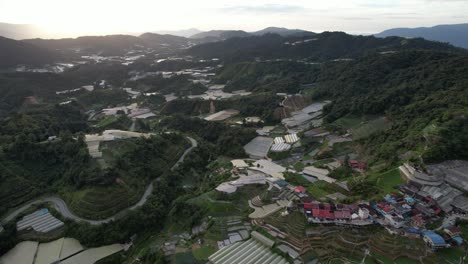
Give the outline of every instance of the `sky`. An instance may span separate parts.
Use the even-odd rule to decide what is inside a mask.
[[[468,23],[468,0],[319,0],[292,0],[286,1],[240,0],[234,1],[218,0],[70,0],[0,0],[0,22],[37,25],[48,32],[64,36],[85,35],[97,35],[119,33],[137,33],[151,31],[196,28],[201,30],[222,29],[239,29],[249,31],[254,31],[270,26],[305,29],[316,32],[329,31],[343,31],[354,34],[365,34],[376,33],[393,27],[409,27],[430,26],[442,24]]]

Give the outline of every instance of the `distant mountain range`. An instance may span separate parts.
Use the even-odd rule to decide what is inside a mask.
[[[380,37],[396,36],[408,38],[422,37],[428,40],[443,42],[446,42],[456,46],[468,49],[468,23],[464,24],[440,25],[430,27],[408,28],[397,28],[386,30],[382,32],[374,35]]]
[[[158,35],[170,35],[192,39],[192,43],[199,44],[199,43],[214,42],[229,39],[235,37],[245,37],[262,35],[267,34],[277,34],[284,37],[293,36],[301,37],[302,36],[311,36],[316,33],[299,29],[289,29],[281,27],[268,27],[259,31],[249,32],[241,30],[218,30],[202,31],[195,28],[191,28],[183,30],[172,30],[149,32]],[[420,37],[428,40],[449,43],[455,46],[468,49],[468,23],[464,24],[440,25],[430,27],[408,28],[397,28],[389,29],[374,35],[374,36],[382,38],[384,37],[395,36],[407,38],[415,38]],[[0,23],[0,36],[17,40],[39,38],[48,38],[50,35],[34,25],[24,24],[18,24]]]
[[[191,29],[177,30],[169,30],[153,31],[150,33],[154,33],[164,35],[171,35],[183,37],[190,37],[199,33],[200,33],[204,32],[200,30],[195,28],[189,28]]]
[[[271,33],[283,36],[300,35],[309,35],[314,33],[308,31],[297,29],[290,29],[279,27],[269,27],[258,31],[248,32],[241,30],[216,30],[204,31],[194,28],[179,30],[165,30],[149,32],[160,35],[170,35],[200,40],[205,39],[201,42],[208,42],[224,40],[234,37],[245,37],[255,35],[261,35]],[[0,36],[17,40],[40,38],[49,38],[51,35],[45,32],[35,25],[0,23]],[[137,34],[122,33],[122,35],[132,35],[136,36]]]
[[[35,38],[43,35],[43,34],[42,30],[38,27],[33,25],[25,24],[18,24],[0,23],[0,36],[2,36],[6,38],[15,39],[17,40],[29,38]]]
[[[253,32],[248,32],[240,30],[214,30],[203,32],[190,36],[190,38],[195,39],[201,39],[203,38],[210,39],[213,41],[217,41],[224,40],[235,37],[244,37],[268,34],[277,34],[281,36],[299,36],[312,35],[316,33],[298,29],[291,29],[276,27],[269,27],[267,28]]]
[[[325,32],[318,34],[301,30],[293,30],[282,28],[269,28],[255,32],[250,32],[230,30],[221,30],[198,33],[190,38],[152,33],[145,33],[139,36],[125,35],[87,36],[75,38],[53,39],[26,39],[19,41],[6,38],[0,38],[0,68],[9,68],[19,64],[40,65],[59,61],[65,58],[77,57],[81,55],[98,54],[105,56],[121,56],[135,53],[136,51],[145,53],[149,50],[162,56],[166,55],[183,54],[201,58],[217,58],[227,61],[250,61],[254,59],[307,59],[319,61],[348,58],[354,58],[368,53],[387,52],[416,49],[425,49],[451,51],[462,50],[448,44],[430,41],[421,38],[407,39],[397,37],[377,38],[373,36],[355,36],[340,32]]]

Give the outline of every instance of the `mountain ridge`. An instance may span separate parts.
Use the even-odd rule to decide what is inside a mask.
[[[430,27],[404,28],[394,28],[386,30],[374,35],[374,36],[379,37],[383,37],[396,36],[410,38],[420,37],[429,40],[442,42],[446,42],[456,46],[468,49],[468,22],[463,24],[456,24],[438,25]]]

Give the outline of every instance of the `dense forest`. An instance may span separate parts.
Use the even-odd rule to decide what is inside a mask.
[[[330,122],[347,114],[384,114],[394,122],[392,128],[384,133],[374,135],[366,144],[367,149],[377,158],[397,160],[399,154],[403,151],[424,149],[423,156],[429,162],[439,161],[450,158],[468,158],[467,151],[463,146],[468,145],[467,131],[468,121],[466,123],[468,94],[468,56],[464,54],[455,54],[439,52],[421,51],[409,51],[383,55],[372,55],[352,62],[325,64],[317,77],[312,91],[315,98],[325,98],[332,99],[332,103],[325,108],[326,120]]]
[[[243,89],[255,92],[268,92],[293,94],[299,92],[301,88],[301,84],[306,84],[310,82],[318,72],[320,68],[318,65],[312,65],[299,62],[285,61],[278,61],[276,62],[246,62],[231,64],[227,65],[220,70],[216,78],[217,82],[226,84],[225,91],[233,91]]]
[[[208,43],[195,46],[186,51],[188,55],[206,58],[219,58],[226,62],[234,62],[251,61],[253,58],[266,60],[271,59],[287,59],[308,60],[313,62],[331,60],[343,58],[356,58],[370,53],[407,50],[413,49],[436,50],[457,51],[460,50],[448,44],[433,42],[419,38],[411,39],[407,39],[396,37],[390,37],[382,39],[369,36],[355,36],[340,32],[324,32],[313,36],[293,37],[284,37],[274,34],[268,34],[261,36],[228,39],[220,42]]]

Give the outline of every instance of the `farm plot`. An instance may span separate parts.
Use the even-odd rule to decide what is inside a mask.
[[[76,214],[89,219],[103,219],[113,215],[118,212],[136,203],[140,197],[138,194],[142,193],[143,187],[134,190],[126,187],[116,186],[111,187],[96,187],[73,193],[68,200],[72,200],[69,204],[72,211]]]

